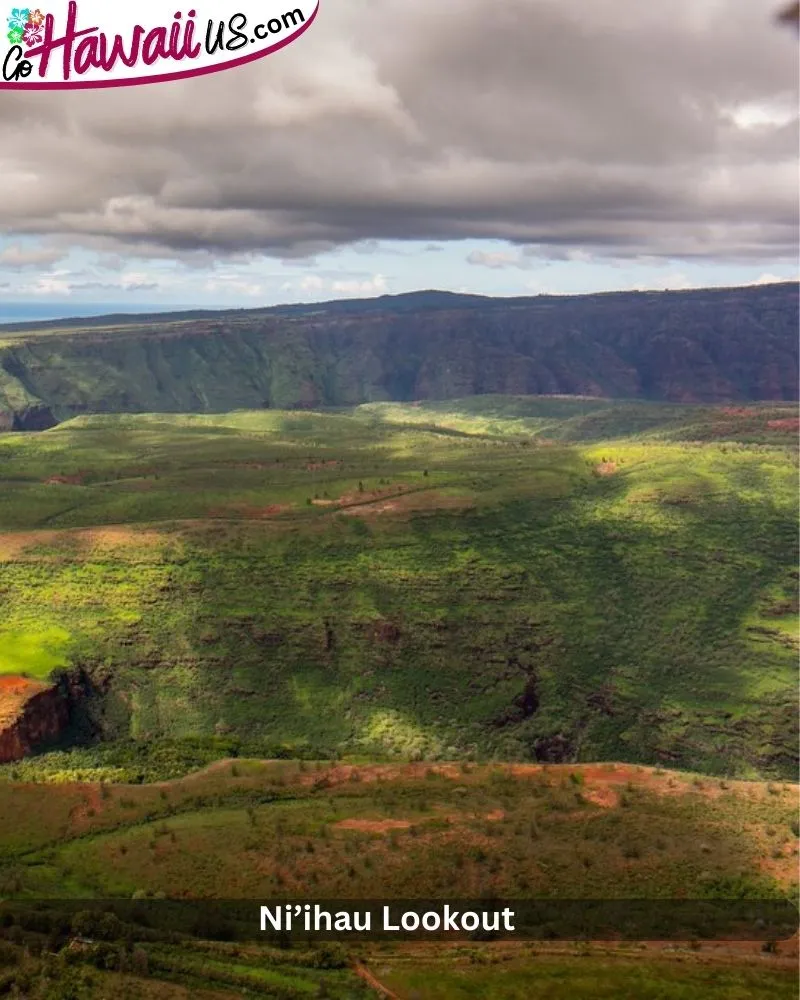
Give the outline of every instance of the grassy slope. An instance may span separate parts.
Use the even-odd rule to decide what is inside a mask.
[[[173,782],[150,786],[0,783],[0,816],[15,816],[19,822],[0,826],[0,889],[5,897],[84,898],[155,894],[254,898],[499,897],[545,896],[571,898],[767,897],[786,893],[797,870],[797,787],[715,780],[621,765],[574,767],[415,765],[353,766],[236,760]],[[552,1000],[588,1000],[597,996],[672,998],[789,996],[795,980],[791,944],[780,944],[776,955],[759,954],[759,947],[707,942],[693,949],[675,944],[649,951],[593,943],[579,948],[539,942],[520,946],[465,944],[452,948],[364,944],[354,952],[397,996],[430,999],[478,996],[523,997],[535,987]],[[238,946],[188,940],[172,945],[140,944],[149,959],[150,980],[94,974],[94,988],[126,987],[130,996],[180,996],[178,985],[219,990],[224,996],[245,985],[257,994],[281,987],[280,996],[316,995],[322,981],[330,997],[357,997],[360,988],[349,972],[320,972],[318,959],[298,948],[281,954],[259,944]],[[51,975],[72,976],[51,959]]]
[[[734,440],[741,443],[785,445],[798,431],[797,407],[785,404],[753,403],[724,406],[684,405],[586,397],[483,395],[458,400],[428,401],[413,403],[368,403],[358,408],[357,413],[391,424],[430,425],[474,434],[481,433],[503,436],[530,436],[566,442],[593,442],[633,436],[658,441],[695,441]]]
[[[532,996],[546,1000],[663,1000],[669,998],[684,1000],[766,1000],[795,997],[794,975],[786,969],[747,968],[697,961],[696,957],[686,952],[671,960],[643,955],[630,956],[604,955],[586,949],[583,953],[560,955],[523,954],[432,956],[421,959],[417,956],[391,956],[375,964],[382,983],[403,997],[417,996],[426,1000],[457,1000],[490,996],[498,1000],[525,1000]]]
[[[2,892],[44,898],[129,898],[137,891],[218,898],[279,898],[281,894],[327,898],[374,898],[377,885],[389,898],[479,898],[490,892],[501,898],[766,898],[784,891],[795,877],[797,786],[722,781],[625,765],[379,765],[353,765],[235,760],[171,783],[142,786],[0,782],[0,811],[21,817],[13,829],[0,832],[7,868]],[[47,799],[46,816],[36,805]]]
[[[42,675],[66,660],[112,679],[102,721],[110,733],[153,739],[216,734],[244,738],[249,753],[338,753],[438,757],[491,754],[501,759],[625,759],[741,775],[793,775],[796,572],[795,462],[792,433],[772,421],[793,419],[790,407],[727,413],[723,410],[487,397],[448,405],[360,407],[354,414],[247,412],[218,416],[85,416],[46,433],[0,436],[0,546],[4,587],[0,669]],[[535,435],[567,441],[537,447]],[[607,438],[596,440],[599,416]]]

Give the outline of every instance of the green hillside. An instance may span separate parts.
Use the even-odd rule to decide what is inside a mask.
[[[254,756],[339,756],[574,761],[617,759],[741,776],[796,774],[797,551],[795,413],[794,407],[707,408],[490,397],[423,406],[368,406],[346,413],[259,411],[217,415],[118,415],[81,417],[46,432],[0,436],[0,505],[3,619],[0,628],[0,670],[43,675],[59,664],[88,677],[91,696],[75,707],[71,739],[105,741],[57,765],[157,776],[179,771],[234,745]]]

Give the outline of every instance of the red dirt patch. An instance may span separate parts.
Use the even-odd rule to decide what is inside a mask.
[[[340,496],[338,502],[341,506],[346,506],[354,504],[364,504],[391,496],[398,496],[409,490],[408,484],[396,484],[373,490],[365,490],[351,491]]]
[[[103,810],[103,802],[99,786],[91,785],[83,785],[82,790],[84,797],[82,801],[70,811],[70,821],[77,829],[90,826],[93,818]]]
[[[616,808],[619,804],[619,795],[617,791],[608,787],[596,787],[585,790],[583,795],[586,800],[602,808]]]
[[[457,764],[442,764],[410,763],[404,764],[357,765],[340,764],[315,773],[304,773],[299,775],[297,783],[301,785],[318,785],[322,787],[329,787],[351,781],[370,782],[385,780],[396,780],[400,778],[419,779],[431,773],[456,780],[461,775]]]
[[[16,675],[0,675],[0,730],[12,723],[19,717],[28,701],[34,696],[47,688],[47,684]]]
[[[375,490],[351,491],[341,495],[337,500],[325,499],[315,499],[311,501],[314,506],[337,508],[342,513],[349,516],[370,517],[382,514],[399,514],[416,511],[439,509],[461,509],[472,506],[472,501],[464,497],[448,496],[433,490],[412,489],[403,483]]]
[[[399,995],[393,992],[387,987],[364,965],[360,962],[356,961],[353,967],[353,973],[366,983],[369,987],[387,1000],[400,1000]]]
[[[207,516],[211,518],[236,519],[267,519],[287,512],[292,509],[292,504],[276,504],[260,507],[237,504],[209,509]]]
[[[796,432],[800,431],[800,418],[788,418],[784,419],[778,419],[767,421],[767,428],[774,430],[780,430],[790,432]]]
[[[380,820],[354,819],[346,819],[333,824],[334,828],[339,829],[354,830],[372,833],[385,833],[397,829],[409,829],[412,825],[411,821],[403,820],[394,820],[390,819]]]
[[[432,490],[427,490],[398,495],[393,498],[377,502],[362,503],[345,508],[342,513],[351,516],[370,517],[382,514],[400,514],[430,510],[450,510],[463,509],[473,506],[472,501],[462,497],[444,495]]]
[[[94,550],[107,551],[111,550],[153,548],[162,544],[165,540],[164,535],[153,529],[137,528],[126,525],[108,525],[103,527],[60,530],[19,531],[0,533],[0,561],[12,561],[19,556],[32,559],[49,557],[45,556],[38,557],[34,549],[40,546],[58,546],[63,542],[65,555],[84,555]]]
[[[597,475],[602,476],[609,476],[615,474],[618,467],[616,462],[610,461],[606,462],[603,462],[597,465],[594,470]]]
[[[572,772],[583,777],[582,794],[588,799],[593,791],[605,796],[609,789],[629,785],[654,791],[662,795],[682,795],[690,793],[700,794],[707,799],[717,799],[729,790],[741,793],[746,790],[760,798],[767,794],[766,785],[742,780],[721,781],[711,778],[703,778],[642,766],[623,764],[514,764],[507,766],[510,773],[521,777],[546,772],[561,781]]]
[[[85,474],[77,473],[78,474],[66,475],[53,475],[43,480],[43,484],[53,485],[57,484],[66,485],[83,485]]]

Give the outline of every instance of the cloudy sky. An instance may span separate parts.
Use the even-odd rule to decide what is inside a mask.
[[[48,313],[81,312],[108,302],[132,308],[154,305],[252,305],[398,292],[433,287],[501,295],[749,283],[797,276],[797,38],[774,19],[777,0],[375,0],[322,0],[317,22],[298,41],[254,64],[199,79],[104,91],[23,93],[1,90],[0,317],[14,301]]]

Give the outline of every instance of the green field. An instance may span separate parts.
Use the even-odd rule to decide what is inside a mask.
[[[582,400],[481,397],[444,404],[372,404],[336,413],[261,411],[216,415],[131,415],[80,417],[46,432],[0,435],[0,549],[3,613],[0,637],[0,671],[44,677],[55,668],[81,670],[92,679],[94,694],[77,712],[72,742],[102,737],[105,744],[64,758],[61,766],[156,774],[141,757],[143,747],[159,748],[161,777],[180,772],[183,757],[194,765],[234,746],[252,756],[582,761],[614,759],[695,769],[721,775],[794,777],[796,770],[797,545],[795,440],[792,407],[708,408]]]
[[[491,997],[497,1000],[525,1000],[534,996],[543,1000],[567,1000],[571,998],[590,998],[598,1000],[663,1000],[670,997],[685,1000],[765,1000],[795,997],[796,989],[792,976],[785,970],[721,967],[717,964],[699,964],[681,955],[682,965],[669,960],[638,957],[597,956],[589,948],[586,953],[560,956],[538,955],[507,955],[477,964],[469,958],[448,956],[421,962],[404,958],[386,960],[377,966],[383,983],[403,997],[418,996],[430,1000],[460,1000],[470,998]]]

